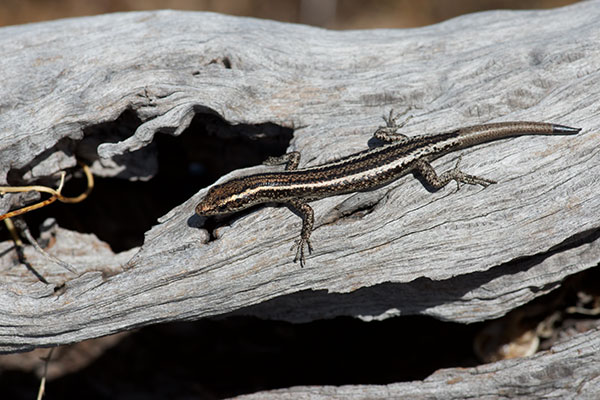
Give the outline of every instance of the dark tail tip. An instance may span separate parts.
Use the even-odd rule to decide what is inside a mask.
[[[562,125],[553,124],[552,126],[553,130],[553,133],[560,134],[576,134],[580,132],[582,128],[575,128]]]

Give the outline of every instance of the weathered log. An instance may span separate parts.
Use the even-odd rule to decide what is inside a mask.
[[[303,152],[302,166],[313,165],[368,148],[367,140],[390,108],[413,115],[402,132],[408,135],[439,132],[490,121],[540,120],[584,128],[576,137],[523,137],[493,143],[464,151],[462,169],[500,182],[485,189],[472,186],[457,190],[451,185],[432,194],[410,175],[372,192],[335,197],[313,202],[317,226],[312,236],[315,249],[303,270],[294,262],[290,246],[299,234],[300,219],[285,208],[266,207],[243,216],[215,232],[213,241],[193,209],[207,190],[203,190],[167,214],[146,235],[143,246],[116,255],[94,236],[56,229],[56,241],[48,252],[76,266],[78,275],[70,274],[27,247],[28,260],[53,284],[45,285],[17,262],[10,242],[0,243],[0,351],[12,352],[79,341],[159,322],[198,318],[235,312],[300,322],[346,314],[367,319],[420,313],[451,321],[472,322],[495,318],[557,287],[564,278],[598,264],[600,248],[597,238],[599,202],[598,115],[595,104],[599,92],[600,3],[590,2],[550,11],[490,12],[461,17],[438,25],[416,29],[335,32],[304,26],[203,13],[165,11],[119,14],[0,28],[0,181],[39,182],[85,158],[97,175],[146,178],[153,173],[139,151],[149,145],[158,131],[179,136],[198,112],[216,114],[232,125],[270,123],[295,130],[290,148]],[[134,135],[115,143],[114,137],[98,138],[96,128],[129,110],[142,120]],[[598,331],[564,351],[566,362],[587,345],[598,346]],[[4,210],[24,204],[27,196],[5,195],[0,206]],[[459,154],[450,155],[434,163],[439,170],[451,169]],[[81,151],[86,140],[98,141],[97,154]],[[262,166],[232,172],[219,180],[266,169]],[[598,375],[596,365],[580,372]],[[514,367],[526,368],[539,357]],[[513,363],[488,368],[507,368]]]

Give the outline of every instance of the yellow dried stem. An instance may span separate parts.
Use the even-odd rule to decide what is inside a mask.
[[[48,187],[39,185],[11,187],[7,186],[0,186],[0,194],[22,192],[37,191],[52,194],[50,198],[28,206],[12,211],[0,216],[0,221],[12,217],[40,208],[52,203],[57,200],[66,203],[77,203],[85,199],[89,194],[93,188],[94,184],[93,176],[88,166],[81,162],[77,162],[81,165],[87,180],[87,187],[85,192],[78,196],[74,197],[66,197],[61,194],[64,183],[66,173],[61,170],[61,180],[59,186],[56,190]]]

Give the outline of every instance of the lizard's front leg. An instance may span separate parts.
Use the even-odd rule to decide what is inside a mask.
[[[292,248],[296,247],[296,254],[294,260],[294,262],[300,261],[300,266],[302,267],[306,264],[304,249],[305,245],[307,246],[309,254],[311,254],[313,249],[310,242],[310,237],[314,223],[314,213],[312,208],[306,203],[299,200],[290,200],[287,204],[293,211],[301,216],[303,222],[301,232],[300,238],[297,240]]]
[[[409,114],[401,123],[397,122],[398,119],[402,114],[393,115],[393,109],[391,109],[388,117],[382,116],[386,124],[385,126],[381,126],[374,132],[373,137],[384,142],[388,142],[389,143],[393,142],[404,141],[409,137],[396,131],[401,128],[413,117]]]

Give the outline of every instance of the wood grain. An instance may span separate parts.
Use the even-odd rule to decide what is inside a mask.
[[[399,315],[422,314],[465,323],[496,318],[556,288],[566,277],[597,265],[600,255],[597,233],[600,202],[598,191],[600,164],[597,101],[600,89],[600,2],[589,2],[550,11],[488,12],[461,17],[437,25],[411,30],[329,31],[311,27],[206,13],[165,11],[117,14],[0,28],[0,182],[16,176],[21,182],[36,182],[76,163],[78,145],[93,130],[129,110],[142,120],[134,135],[116,142],[110,136],[100,140],[92,171],[101,176],[127,175],[131,180],[152,173],[135,152],[151,144],[157,131],[179,136],[198,112],[212,112],[232,125],[272,123],[295,130],[290,150],[302,151],[302,165],[313,165],[368,148],[368,139],[390,108],[412,114],[403,134],[434,133],[489,121],[538,120],[584,128],[577,137],[522,137],[465,150],[462,166],[465,171],[499,181],[489,188],[465,187],[458,191],[451,185],[432,194],[410,175],[376,191],[314,201],[316,223],[312,238],[315,250],[304,269],[292,263],[291,245],[299,233],[301,220],[285,208],[262,208],[218,229],[212,241],[193,209],[206,188],[169,212],[146,234],[143,246],[116,255],[96,237],[54,228],[57,240],[49,252],[76,266],[79,274],[73,277],[27,248],[28,259],[53,284],[45,286],[18,263],[10,242],[0,243],[0,351],[11,352],[75,342],[155,323],[236,313],[303,322],[346,314],[374,320]],[[6,195],[0,201],[2,211],[25,203],[24,196]],[[588,341],[574,342],[571,351],[598,345],[598,331],[592,331]],[[433,163],[440,171],[453,167],[457,153]],[[224,175],[219,181],[267,168],[254,167]],[[598,373],[596,364],[581,373]]]

